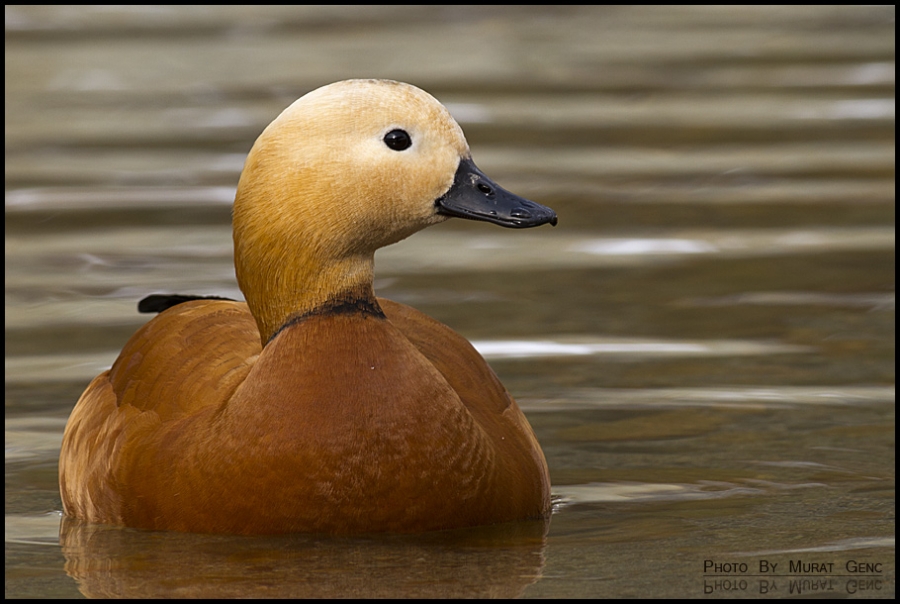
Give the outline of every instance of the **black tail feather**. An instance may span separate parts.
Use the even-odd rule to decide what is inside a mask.
[[[181,295],[177,294],[153,294],[142,299],[138,304],[138,311],[142,313],[159,313],[179,304],[190,301],[197,300],[212,300],[235,301],[232,299],[223,297],[215,296]]]

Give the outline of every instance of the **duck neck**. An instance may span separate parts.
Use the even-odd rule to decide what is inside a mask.
[[[375,298],[373,286],[374,254],[349,256],[324,262],[309,254],[292,254],[285,250],[255,250],[256,254],[241,254],[237,244],[235,263],[238,282],[258,326],[262,345],[266,345],[281,329],[308,316],[325,312],[343,312],[350,308],[369,309],[378,314],[382,314]]]

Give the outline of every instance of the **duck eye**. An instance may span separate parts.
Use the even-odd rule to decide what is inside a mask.
[[[396,151],[402,151],[407,149],[413,144],[410,135],[405,131],[400,129],[396,129],[389,132],[384,136],[383,140],[388,147]]]

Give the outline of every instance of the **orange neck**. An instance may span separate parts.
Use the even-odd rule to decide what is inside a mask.
[[[324,262],[306,249],[288,249],[275,245],[247,244],[240,240],[237,225],[235,231],[235,261],[237,280],[259,328],[261,341],[264,346],[281,327],[291,319],[311,313],[338,298],[353,298],[375,301],[373,285],[374,254],[352,256]]]

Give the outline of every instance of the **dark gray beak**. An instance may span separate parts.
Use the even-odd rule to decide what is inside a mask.
[[[552,209],[513,194],[499,186],[478,169],[470,158],[461,159],[451,188],[435,202],[437,206],[439,214],[475,220],[484,221],[511,228],[529,228],[548,223],[554,226],[558,223],[556,214]]]

